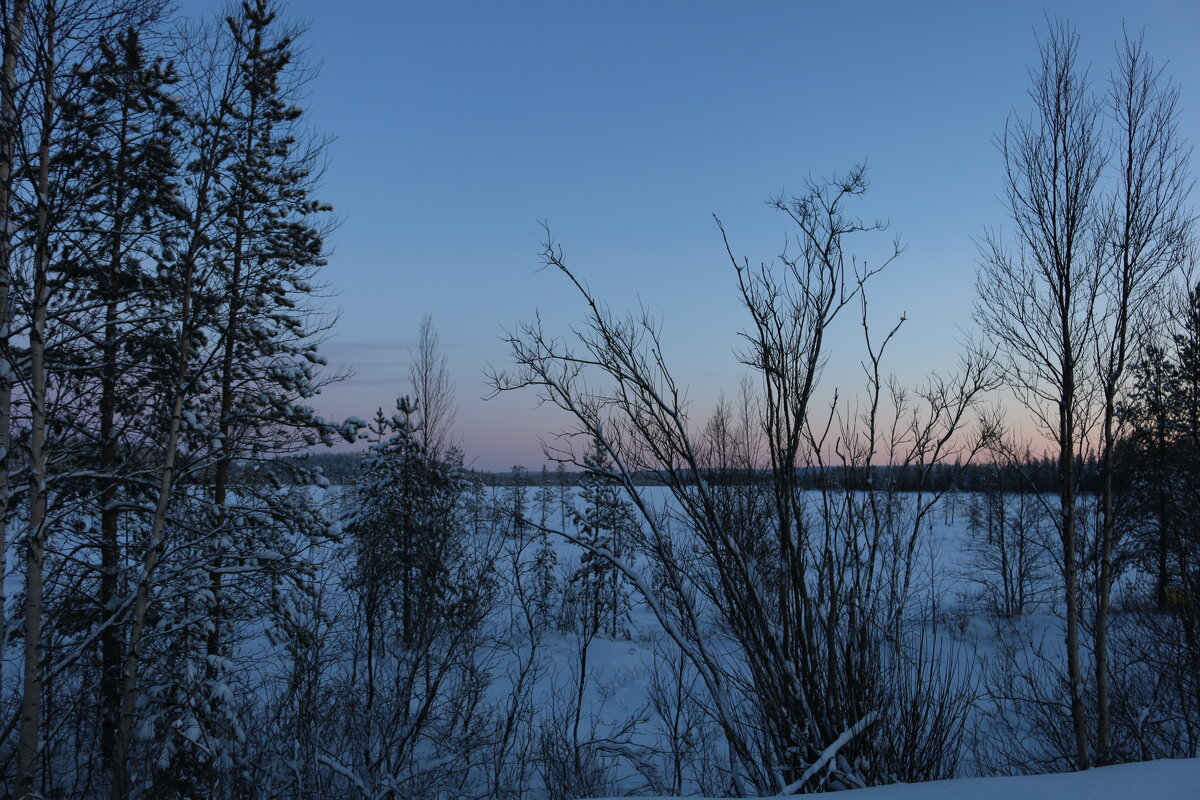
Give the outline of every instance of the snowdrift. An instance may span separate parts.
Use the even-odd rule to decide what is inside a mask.
[[[1155,761],[1098,768],[1081,773],[960,779],[916,784],[896,784],[859,790],[813,795],[806,797],[827,797],[839,800],[1200,800],[1200,758]],[[690,800],[685,798],[664,798],[661,800]]]

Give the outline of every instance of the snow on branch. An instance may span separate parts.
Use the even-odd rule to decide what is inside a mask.
[[[872,711],[865,716],[852,726],[844,731],[822,752],[818,758],[803,774],[798,780],[786,786],[781,790],[780,795],[790,795],[799,792],[813,776],[820,772],[837,754],[841,748],[853,739],[876,720],[877,712]]]

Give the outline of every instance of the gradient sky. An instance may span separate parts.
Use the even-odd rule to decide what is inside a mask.
[[[1003,166],[993,141],[1011,110],[1027,111],[1026,88],[1045,14],[1067,17],[1081,34],[1081,56],[1095,82],[1105,81],[1122,27],[1145,31],[1148,50],[1182,88],[1184,135],[1200,140],[1200,2],[900,2],[786,3],[610,2],[484,3],[292,0],[286,13],[311,27],[301,42],[319,71],[306,103],[314,127],[334,136],[323,193],[342,219],[325,276],[342,317],[326,349],[331,364],[353,365],[358,375],[317,398],[327,417],[367,416],[405,390],[411,350],[422,315],[432,314],[458,390],[458,433],[473,465],[486,470],[542,463],[540,440],[563,424],[530,393],[485,401],[484,368],[509,364],[501,333],[540,311],[549,330],[562,330],[583,313],[560,277],[537,268],[544,219],[574,267],[616,309],[650,308],[662,319],[668,355],[700,418],[742,373],[733,352],[744,319],[713,214],[723,219],[737,253],[755,262],[777,256],[790,227],[763,200],[866,160],[872,185],[860,211],[890,223],[889,235],[863,241],[859,252],[872,261],[887,252],[891,234],[900,235],[908,250],[874,285],[871,310],[879,330],[909,314],[888,366],[907,382],[953,366],[961,337],[970,330],[976,254],[972,236],[1006,221],[998,198]],[[851,315],[834,339],[825,385],[851,391],[861,384],[861,344]],[[201,17],[222,5],[208,0],[183,0],[182,14]]]

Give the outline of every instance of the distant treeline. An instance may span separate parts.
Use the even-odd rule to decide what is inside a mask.
[[[927,467],[881,465],[868,468],[831,466],[823,468],[807,467],[798,470],[801,489],[836,488],[889,488],[896,491],[991,491],[1048,493],[1056,490],[1057,464],[1049,459],[1034,460],[1008,464],[986,463],[963,465],[950,464]],[[511,470],[499,471],[466,470],[470,479],[485,486],[544,485],[577,485],[584,472],[567,469],[535,471],[517,467]],[[298,460],[308,467],[318,467],[333,485],[350,484],[364,452],[351,452],[314,454]],[[706,474],[709,482],[716,485],[748,485],[770,481],[770,471],[714,470]],[[1098,489],[1099,472],[1097,463],[1088,459],[1076,465],[1080,491],[1092,492]],[[663,485],[663,478],[650,470],[633,474],[635,484],[641,486]]]

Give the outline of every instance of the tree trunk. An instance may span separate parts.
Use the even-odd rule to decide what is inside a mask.
[[[123,800],[128,794],[128,763],[136,698],[137,676],[150,593],[164,545],[164,532],[174,482],[179,436],[187,385],[188,355],[191,344],[190,314],[192,298],[191,267],[189,262],[184,295],[176,383],[169,423],[158,496],[131,615],[131,626],[128,646],[125,653],[121,678],[121,694],[122,702],[114,756],[115,769],[111,800]]]
[[[230,519],[227,510],[229,482],[233,455],[231,442],[234,395],[234,372],[237,356],[238,329],[243,299],[242,279],[246,260],[246,214],[249,190],[244,173],[239,181],[235,212],[235,226],[230,285],[221,366],[219,434],[220,452],[216,467],[213,498],[217,511],[216,529],[219,537]],[[220,545],[211,574],[210,589],[213,595],[211,623],[206,645],[207,658],[206,677],[210,682],[216,678],[215,664],[220,652],[222,628],[222,560]],[[254,140],[259,101],[257,90],[251,89],[249,109],[244,122],[246,126],[242,166],[246,169],[254,157]],[[256,26],[250,53],[245,58],[253,66],[262,49],[262,30]]]
[[[183,409],[190,386],[188,376],[193,339],[196,264],[206,239],[205,213],[214,166],[203,165],[197,193],[196,209],[190,224],[189,246],[184,258],[179,332],[176,342],[178,360],[175,368],[173,397],[168,422],[158,496],[142,562],[142,573],[139,579],[131,612],[129,638],[124,654],[121,675],[121,708],[114,750],[111,800],[125,800],[129,792],[129,761],[137,688],[137,677],[150,594],[165,543],[164,537],[168,511],[173,490]]]
[[[10,316],[12,235],[11,210],[11,186],[16,146],[18,122],[15,103],[17,54],[23,37],[26,6],[26,0],[14,0],[10,17],[4,21],[3,66],[0,75],[0,576],[7,575],[7,514],[9,499],[9,452],[11,445],[11,413],[13,370],[9,341],[11,322]],[[0,652],[5,652],[7,644],[7,597],[4,586],[4,580],[0,578]]]
[[[102,279],[101,292],[105,302],[105,321],[101,354],[101,381],[99,407],[100,445],[99,470],[102,482],[99,496],[101,569],[100,576],[100,603],[105,619],[110,620],[100,637],[101,663],[101,756],[108,775],[114,774],[115,745],[121,712],[121,669],[123,653],[121,628],[111,620],[119,603],[119,571],[120,567],[119,510],[116,505],[119,498],[117,423],[119,325],[119,277],[122,264],[125,217],[124,211],[127,144],[127,111],[123,111],[117,166],[118,173],[113,182],[113,228],[107,276]]]
[[[49,297],[50,239],[49,178],[50,154],[55,106],[55,7],[51,2],[47,8],[45,53],[39,66],[44,87],[38,159],[33,304],[29,338],[31,390],[30,395],[30,489],[28,531],[25,549],[26,556],[23,679],[18,745],[17,797],[34,796],[43,690],[42,674],[43,571],[47,497],[47,465],[45,449],[47,413],[47,389],[45,355],[46,326]]]
[[[216,530],[218,537],[222,536],[229,519],[227,510],[229,481],[232,461],[232,452],[230,438],[232,431],[233,386],[237,336],[241,298],[241,278],[243,262],[243,208],[238,209],[239,228],[235,235],[235,248],[233,259],[232,289],[229,294],[229,313],[227,318],[221,370],[221,391],[219,429],[220,454],[216,466],[213,498],[217,513]],[[213,597],[213,606],[206,646],[207,656],[206,677],[210,682],[216,678],[216,657],[220,655],[222,611],[221,606],[222,590],[222,548],[218,542],[218,551],[213,563],[210,587]]]
[[[1061,508],[1061,537],[1063,552],[1063,574],[1065,587],[1065,641],[1072,722],[1075,744],[1075,769],[1084,770],[1089,767],[1089,750],[1087,724],[1083,693],[1082,668],[1080,648],[1080,624],[1076,532],[1075,452],[1074,447],[1075,424],[1073,407],[1075,396],[1073,365],[1065,364],[1062,401],[1060,405],[1059,455],[1060,504]],[[1069,361],[1071,339],[1064,321],[1064,353]]]
[[[1108,629],[1114,573],[1113,556],[1116,540],[1113,476],[1116,441],[1116,389],[1115,370],[1106,386],[1105,407],[1103,425],[1103,450],[1101,466],[1101,558],[1094,637],[1094,662],[1097,698],[1097,725],[1096,746],[1097,764],[1103,766],[1111,762],[1109,750],[1110,726],[1110,708],[1108,654]],[[1119,346],[1123,348],[1123,340]]]

